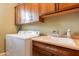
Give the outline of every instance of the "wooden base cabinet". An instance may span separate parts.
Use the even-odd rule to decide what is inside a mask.
[[[49,52],[43,49],[41,49],[35,46],[32,47],[34,47],[33,50],[33,56],[51,56],[55,54],[52,54]]]
[[[79,51],[77,50],[75,50],[67,48],[57,46],[45,43],[34,41],[33,42],[33,51],[32,49],[33,53],[32,55],[35,56],[79,56]]]

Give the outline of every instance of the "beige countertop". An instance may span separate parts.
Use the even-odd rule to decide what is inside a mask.
[[[38,37],[32,38],[32,40],[41,42],[54,45],[64,47],[76,50],[79,50],[79,40],[76,40],[68,38],[59,38],[61,37],[57,38],[59,37],[46,36],[42,36]]]

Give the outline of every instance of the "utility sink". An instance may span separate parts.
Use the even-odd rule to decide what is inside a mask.
[[[76,46],[75,42],[74,41],[72,38],[68,38],[56,37],[51,37],[53,43],[65,46],[69,45],[67,46]]]

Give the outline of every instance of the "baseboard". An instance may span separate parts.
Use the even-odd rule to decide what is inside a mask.
[[[7,54],[4,52],[2,53],[0,53],[0,56],[5,56]]]

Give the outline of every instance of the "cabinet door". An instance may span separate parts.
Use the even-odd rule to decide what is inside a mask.
[[[78,8],[79,7],[79,3],[60,3],[59,6],[59,11],[68,10],[69,9]]]
[[[38,3],[32,3],[31,6],[31,16],[32,14],[31,18],[32,16],[31,22],[34,22],[39,21],[39,14]]]
[[[40,11],[40,15],[49,14],[47,13],[55,12],[55,4],[53,3],[40,3],[39,6]]]
[[[25,6],[25,19],[24,23],[30,23],[32,19],[31,8],[31,4],[30,3],[26,3]]]
[[[19,12],[20,20],[20,24],[24,24],[23,23],[25,19],[25,15],[24,4],[20,4],[19,7]]]
[[[22,24],[23,20],[25,19],[24,16],[24,4],[20,4],[16,6],[15,10],[15,14],[16,18],[15,17],[16,21],[16,24]]]
[[[33,55],[36,56],[51,56],[52,55],[48,50],[46,47],[47,47],[47,46],[41,43],[35,41],[31,42],[33,43]]]

